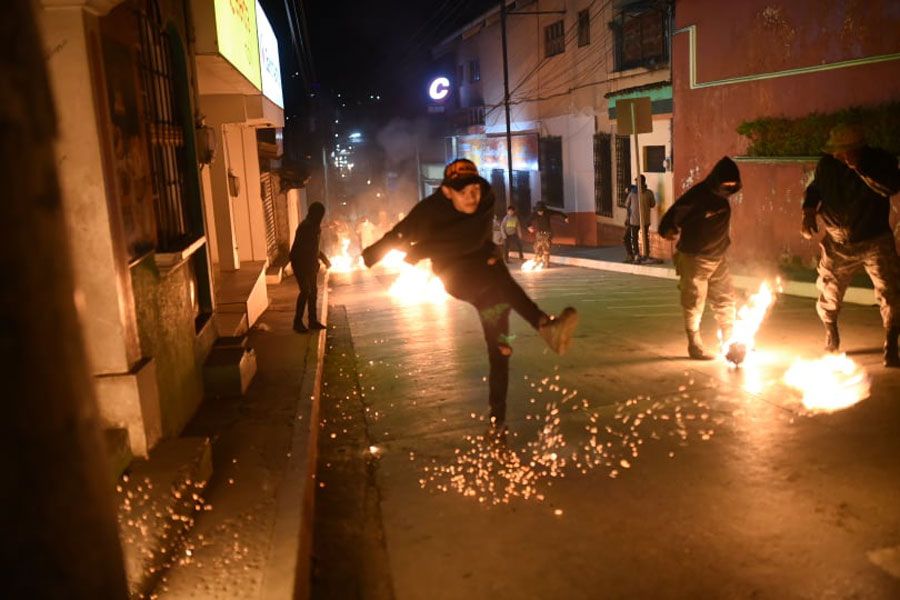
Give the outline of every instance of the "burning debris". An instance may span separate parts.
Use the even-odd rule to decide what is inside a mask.
[[[543,270],[543,264],[541,261],[537,261],[533,259],[529,259],[522,263],[521,268],[522,272],[528,272],[539,271]]]
[[[735,323],[729,339],[722,341],[722,354],[725,359],[736,367],[740,366],[755,347],[755,337],[760,327],[775,299],[775,292],[767,280],[760,284],[758,291],[749,298],[746,304],[739,309]],[[780,279],[776,279],[775,290],[781,293],[781,286]],[[722,336],[721,330],[718,335]]]

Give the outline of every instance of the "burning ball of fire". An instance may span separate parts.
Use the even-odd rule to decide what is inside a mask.
[[[533,259],[529,259],[522,263],[521,270],[526,272],[537,271],[541,271],[543,268],[543,264],[541,261],[537,261]]]
[[[825,355],[817,360],[797,359],[785,374],[783,380],[785,384],[801,393],[804,407],[815,412],[832,412],[849,407],[870,396],[870,384],[868,376],[863,368],[844,354]]]

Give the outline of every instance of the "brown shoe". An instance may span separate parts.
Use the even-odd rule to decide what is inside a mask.
[[[579,319],[577,310],[571,307],[566,307],[558,317],[550,317],[537,328],[540,335],[551,349],[558,354],[563,355],[568,349],[571,343],[571,338]]]
[[[688,344],[688,354],[691,359],[696,360],[711,360],[715,357],[706,352],[703,346],[699,331],[693,331],[687,330]]]
[[[886,330],[886,336],[884,346],[884,366],[894,368],[900,367],[900,347],[898,347],[898,338],[900,338],[900,327],[895,326]]]

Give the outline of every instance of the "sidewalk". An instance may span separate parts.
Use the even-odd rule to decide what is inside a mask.
[[[623,246],[596,247],[572,246],[556,245],[552,250],[551,263],[668,279],[678,279],[671,261],[665,261],[660,264],[631,264],[625,262],[625,254]],[[815,286],[815,272],[811,269],[794,268],[789,271],[781,270],[783,294],[809,298],[818,298],[818,292]],[[866,305],[874,305],[875,301],[870,281],[864,274],[858,274],[854,281],[855,285],[848,288],[844,299],[846,303]],[[763,277],[746,273],[740,265],[732,265],[733,280],[736,286],[743,289],[756,289]],[[528,252],[526,257],[533,257]]]
[[[292,278],[268,288],[270,304],[249,334],[250,346],[256,351],[258,372],[244,397],[207,399],[182,436],[209,439],[212,446],[213,474],[207,486],[194,500],[201,509],[193,515],[194,524],[175,551],[174,563],[162,576],[155,592],[161,598],[207,597],[230,598],[304,598],[307,593],[318,426],[318,402],[325,333],[298,334],[291,330],[297,286]],[[327,281],[320,288],[321,320],[327,320]]]

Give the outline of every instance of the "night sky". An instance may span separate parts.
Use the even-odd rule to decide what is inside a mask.
[[[371,94],[382,95],[386,114],[414,110],[416,102],[424,101],[425,80],[430,74],[430,51],[435,44],[467,22],[497,4],[497,0],[285,0],[290,2],[303,2],[307,16],[311,50],[317,83],[324,90],[342,94],[344,98],[367,97]],[[284,27],[284,0],[264,0],[264,5],[278,31]],[[288,56],[284,78],[285,87],[298,84],[298,80],[289,76],[297,69],[288,70],[296,62]],[[285,28],[284,40],[291,40]]]

